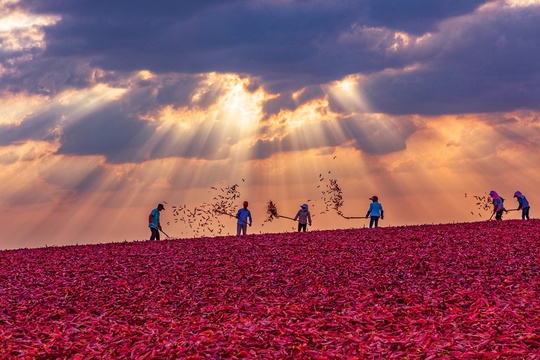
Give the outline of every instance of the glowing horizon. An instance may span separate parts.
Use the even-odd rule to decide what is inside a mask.
[[[443,222],[483,220],[471,203],[459,213],[467,201],[461,194],[484,195],[490,188],[490,182],[479,178],[477,174],[460,181],[466,171],[460,163],[473,161],[475,166],[483,166],[487,175],[497,171],[506,153],[499,154],[499,163],[490,166],[488,146],[498,134],[491,131],[482,116],[463,119],[447,116],[427,121],[417,116],[412,120],[419,129],[407,142],[406,150],[380,155],[368,154],[347,141],[338,117],[328,107],[328,102],[314,101],[309,105],[299,107],[287,115],[292,120],[287,128],[281,128],[282,136],[290,137],[290,147],[270,157],[257,159],[248,151],[257,138],[252,136],[261,132],[256,126],[278,126],[284,114],[262,121],[254,117],[248,120],[254,126],[242,134],[228,158],[220,160],[206,160],[163,158],[136,164],[110,164],[99,156],[87,156],[85,160],[68,155],[57,156],[50,149],[35,160],[38,178],[45,179],[50,189],[58,192],[56,203],[42,202],[43,209],[34,226],[19,234],[24,240],[36,233],[56,232],[66,238],[78,228],[91,234],[94,229],[91,219],[100,217],[104,207],[109,220],[103,230],[109,233],[131,233],[117,230],[127,225],[135,231],[125,239],[145,238],[145,226],[140,224],[140,218],[159,202],[166,201],[169,206],[162,216],[168,230],[173,236],[191,237],[197,234],[182,223],[174,223],[171,206],[186,206],[193,209],[212,201],[210,188],[239,184],[244,198],[236,200],[238,209],[243,199],[249,200],[256,222],[251,233],[292,231],[294,223],[281,219],[267,223],[266,204],[271,199],[278,205],[283,215],[293,216],[301,203],[308,202],[314,217],[314,229],[325,229],[364,226],[363,220],[348,221],[341,218],[332,210],[326,210],[321,195],[330,178],[336,179],[342,188],[345,202],[342,210],[349,216],[362,216],[369,203],[367,197],[378,194],[387,212],[385,226],[426,223],[439,219]],[[35,179],[25,186],[16,176],[17,168],[7,174],[9,187],[22,186],[22,194],[35,184]],[[153,120],[171,128],[175,123],[172,113],[165,111]],[[193,113],[194,119],[199,118],[202,126],[208,121],[215,126],[234,126],[234,120],[215,124],[215,120]],[[91,108],[100,102],[84,100],[95,93],[91,92],[82,97],[73,93],[69,98],[86,104],[86,108]],[[368,117],[359,118],[357,122],[385,121],[388,116],[372,114]],[[321,146],[327,137],[341,139],[343,146]],[[229,226],[222,234],[233,234],[234,219],[220,219]],[[154,148],[159,141],[151,137],[148,145],[140,144],[141,151]],[[100,106],[122,99],[115,94],[111,99],[101,90],[100,98],[109,99]],[[238,89],[232,86],[238,97],[236,107],[242,107],[241,98],[250,103],[251,98],[238,94]],[[87,110],[78,107],[70,116],[79,117]],[[332,120],[316,121],[315,114],[323,114]],[[445,202],[426,212],[435,199]],[[523,116],[522,124],[536,126],[535,122]],[[525,193],[533,191],[531,183],[520,187]],[[184,168],[199,168],[191,175],[184,174]],[[138,214],[136,222],[130,219],[135,208]],[[90,186],[77,196],[77,189],[82,186]],[[472,136],[477,143],[464,144]],[[515,155],[507,160],[509,164],[516,161]],[[62,230],[50,230],[52,223]],[[229,99],[230,93],[224,92],[223,99]],[[514,191],[507,182],[506,192]],[[345,92],[344,99],[355,96]],[[335,125],[321,127],[328,121]],[[81,237],[79,242],[92,242]],[[307,120],[295,122],[294,117]],[[312,140],[314,148],[306,147]],[[73,103],[65,100],[58,103],[67,104]],[[383,125],[379,131],[389,131]],[[243,155],[232,155],[239,150]],[[472,155],[479,157],[474,163]],[[203,235],[214,235],[206,231]]]

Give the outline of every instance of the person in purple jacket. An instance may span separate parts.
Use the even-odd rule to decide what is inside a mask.
[[[502,220],[502,217],[503,211],[506,211],[504,207],[504,200],[496,191],[492,190],[489,194],[490,195],[492,199],[492,203],[494,207],[493,210],[493,214],[495,214],[495,219],[498,220]]]
[[[529,220],[529,211],[530,207],[529,203],[527,199],[519,190],[514,193],[514,197],[516,197],[518,202],[518,206],[517,210],[522,210],[522,219],[525,220],[525,219]]]

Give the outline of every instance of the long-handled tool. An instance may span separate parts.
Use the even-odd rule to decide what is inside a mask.
[[[344,216],[344,215],[340,213],[339,215],[344,218],[347,219],[368,219],[367,217],[355,216]]]
[[[169,238],[170,236],[162,230],[160,228],[160,230],[163,234]]]
[[[520,209],[511,209],[509,210],[503,209],[504,212],[507,213],[511,211],[517,211]],[[493,217],[493,215],[497,212],[492,212],[492,213],[489,219],[487,220],[491,220]]]
[[[219,212],[216,213],[223,215],[228,215],[229,217],[236,218],[236,216],[223,211]]]
[[[268,203],[267,208],[267,212],[269,215],[268,219],[265,221],[272,221],[273,218],[284,218],[289,219],[295,221],[295,219],[287,216],[280,215],[277,210],[277,208],[275,204],[271,199]]]

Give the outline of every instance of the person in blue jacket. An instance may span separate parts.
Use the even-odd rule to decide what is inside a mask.
[[[153,209],[150,214],[148,219],[149,225],[149,227],[151,231],[151,235],[150,240],[160,240],[160,235],[159,231],[162,231],[162,228],[160,224],[160,212],[165,209],[164,208],[163,204],[158,204],[157,208]]]
[[[517,210],[522,210],[522,219],[525,220],[525,219],[529,220],[529,211],[530,207],[529,203],[527,199],[519,190],[514,193],[514,197],[516,197],[518,202],[518,206]]]
[[[252,225],[252,218],[250,210],[248,210],[248,202],[244,200],[243,204],[243,208],[242,208],[237,212],[236,217],[238,219],[237,224],[237,235],[241,235],[241,233],[246,236],[247,229],[248,219],[250,228]]]
[[[384,219],[384,212],[382,206],[378,201],[378,197],[376,196],[372,196],[374,197],[368,198],[373,201],[370,205],[370,206],[366,215],[366,218],[370,217],[370,223],[369,227],[372,228],[374,225],[376,229],[377,228],[379,219]]]

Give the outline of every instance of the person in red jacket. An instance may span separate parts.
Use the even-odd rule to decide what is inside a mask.
[[[158,204],[157,208],[153,209],[150,214],[148,219],[149,227],[151,231],[151,235],[150,240],[160,240],[160,236],[159,231],[162,231],[162,228],[160,224],[160,212],[165,209],[164,208],[163,204]]]

